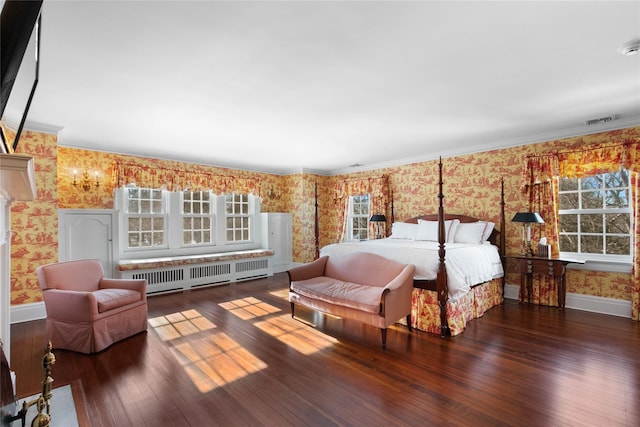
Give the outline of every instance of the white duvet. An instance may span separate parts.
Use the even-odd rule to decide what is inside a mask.
[[[455,299],[467,293],[473,285],[489,281],[503,276],[504,272],[497,247],[486,242],[482,244],[446,243],[445,263],[448,279],[449,298]],[[439,262],[437,242],[386,238],[376,240],[358,241],[327,245],[321,249],[320,256],[338,256],[355,252],[370,252],[406,264],[412,264],[416,266],[415,279],[422,280],[432,280],[436,279]]]

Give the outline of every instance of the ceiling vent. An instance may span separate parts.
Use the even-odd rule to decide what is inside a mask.
[[[585,121],[585,125],[588,126],[607,123],[612,121],[616,118],[613,116],[606,116],[608,117],[604,117],[592,119]]]

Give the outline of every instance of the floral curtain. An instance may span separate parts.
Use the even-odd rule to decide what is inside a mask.
[[[334,203],[340,208],[338,210],[339,214],[338,223],[340,227],[337,234],[339,241],[344,241],[347,231],[348,207],[350,196],[357,195],[369,194],[370,198],[371,214],[387,214],[389,202],[389,187],[388,176],[384,175],[379,177],[343,180],[335,183]],[[370,229],[370,233],[374,232]]]
[[[545,222],[544,230],[554,249],[557,256],[558,228],[558,213],[557,198],[559,177],[578,178],[603,173],[614,172],[623,168],[630,171],[633,209],[634,215],[634,241],[632,265],[632,319],[640,321],[640,243],[637,237],[640,232],[640,197],[639,193],[640,169],[640,141],[636,140],[623,141],[589,145],[558,151],[527,156],[523,170],[523,191],[529,196],[529,208],[540,212]],[[541,298],[541,303],[546,303],[545,298]]]
[[[170,191],[179,191],[188,189],[194,191],[211,190],[217,194],[224,194],[232,192],[261,196],[260,191],[260,180],[256,178],[221,175],[202,172],[194,172],[133,164],[114,162],[112,169],[112,181],[115,189],[125,185],[134,184],[142,187],[157,188],[164,188]]]

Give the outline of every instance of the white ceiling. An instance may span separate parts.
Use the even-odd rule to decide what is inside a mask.
[[[43,1],[40,80],[29,116],[31,126],[60,127],[59,145],[283,174],[303,171],[330,174],[382,167],[625,127],[640,125],[640,55],[624,56],[618,51],[625,42],[640,38],[640,1],[375,1],[286,1],[282,2],[206,1]],[[615,121],[587,127],[585,120],[614,115]]]

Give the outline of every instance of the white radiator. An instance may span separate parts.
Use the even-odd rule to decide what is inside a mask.
[[[147,279],[147,295],[189,289],[200,287],[211,286],[266,277],[273,275],[270,257],[261,258],[230,260],[212,263],[193,264],[126,271],[121,272],[121,278],[142,279]]]

